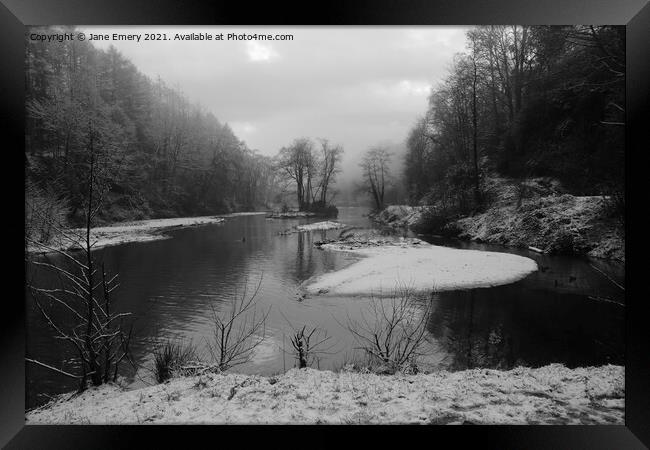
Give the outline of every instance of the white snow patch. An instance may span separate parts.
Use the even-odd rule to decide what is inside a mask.
[[[326,230],[337,229],[346,227],[347,226],[338,222],[328,221],[320,222],[310,224],[297,226],[296,229],[299,231],[313,231]]]
[[[250,212],[239,212],[222,215],[220,217],[228,218],[231,217],[247,216],[258,215],[266,215],[269,213],[265,211],[252,211]]]
[[[413,375],[378,375],[370,373],[320,371],[312,369],[291,369],[287,373],[273,377],[237,374],[211,374],[170,380],[166,383],[127,392],[114,384],[89,389],[78,396],[65,395],[45,406],[26,413],[26,424],[217,424],[258,423],[269,424],[314,423],[347,424],[357,423],[478,424],[624,424],[624,367],[614,365],[569,369],[558,363],[539,368],[518,368],[508,371],[481,369]]]
[[[266,217],[270,219],[277,218],[289,218],[308,217],[312,217],[316,215],[316,214],[312,212],[302,211],[289,211],[285,212],[273,212]]]
[[[326,244],[321,247],[329,250],[344,251],[362,256],[361,260],[341,270],[324,274],[305,283],[306,291],[315,294],[320,292],[329,295],[391,295],[396,288],[402,286],[414,291],[434,290],[438,291],[495,286],[511,283],[523,278],[538,269],[536,262],[532,259],[512,254],[471,250],[462,250],[432,245],[422,242],[417,246],[405,244],[363,248],[346,248],[344,244]]]
[[[93,244],[93,249],[133,242],[141,242],[165,239],[170,237],[160,233],[167,229],[181,227],[223,223],[225,219],[219,216],[201,216],[199,217],[189,217],[145,220],[122,223],[108,226],[92,228],[90,237]],[[60,237],[60,241],[48,246],[59,249],[79,248],[73,241],[85,241],[86,228],[76,228],[67,230],[66,235],[71,237]],[[52,250],[36,245],[32,245],[28,247],[28,252],[46,252]]]

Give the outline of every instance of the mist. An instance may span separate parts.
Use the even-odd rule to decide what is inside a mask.
[[[343,171],[339,176],[340,185],[348,185],[358,178],[361,154],[373,145],[383,144],[397,150],[402,146],[409,129],[426,108],[429,91],[445,77],[455,53],[465,50],[467,27],[273,27],[99,27],[80,27],[88,34],[106,34],[165,33],[169,35],[192,33],[282,34],[291,35],[293,40],[268,42],[260,41],[93,41],[96,47],[105,49],[112,45],[135,64],[141,72],[153,79],[161,78],[169,85],[179,89],[221,121],[229,124],[240,139],[263,155],[271,156],[298,137],[325,138],[344,147]]]

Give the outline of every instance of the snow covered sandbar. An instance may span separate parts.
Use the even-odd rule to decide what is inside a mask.
[[[362,259],[341,270],[324,274],[305,283],[306,291],[313,294],[342,295],[391,295],[396,287],[405,287],[413,291],[421,291],[434,290],[438,291],[485,287],[507,284],[520,280],[538,269],[536,262],[532,259],[507,253],[455,249],[432,245],[416,240],[407,244],[356,248],[348,247],[344,244],[326,244],[321,247],[326,250],[343,251],[359,255]]]
[[[322,222],[317,222],[312,224],[302,225],[297,226],[296,229],[299,231],[316,231],[336,229],[344,228],[347,226],[339,222],[327,221]]]

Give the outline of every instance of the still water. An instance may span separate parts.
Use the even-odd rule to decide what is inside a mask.
[[[349,321],[368,316],[371,299],[352,297],[301,297],[300,284],[311,277],[345,267],[357,259],[351,255],[320,250],[312,245],[314,241],[338,236],[338,230],[282,235],[278,233],[295,225],[319,221],[313,218],[271,220],[262,215],[230,217],[222,224],[174,230],[166,240],[128,244],[97,250],[96,256],[111,273],[119,273],[120,286],[115,293],[117,310],[132,312],[135,320],[131,348],[138,370],[124,366],[124,374],[135,388],[152,382],[152,352],[155,344],[166,339],[180,339],[204,349],[213,332],[212,314],[228,311],[233,298],[244,295],[249,297],[259,284],[256,303],[259,312],[268,312],[263,343],[255,349],[252,361],[232,370],[240,372],[267,374],[281,373],[295,365],[289,340],[293,330],[302,326],[317,327],[330,338],[312,366],[324,369],[336,368],[360,355],[357,343],[348,329]],[[431,302],[432,313],[428,325],[428,342],[423,363],[428,370],[484,367],[506,369],[519,365],[538,366],[556,362],[572,367],[624,363],[624,292],[591,266],[595,266],[622,284],[624,277],[624,264],[582,258],[541,255],[531,251],[420,236],[433,244],[519,254],[536,260],[541,270],[513,284],[498,287],[436,293],[422,296],[419,302]],[[30,299],[26,301],[27,317],[26,353],[30,357],[61,367],[60,361],[72,356],[61,348]],[[46,402],[47,396],[75,389],[74,381],[32,365],[26,365],[26,400],[28,408]],[[342,207],[337,220],[350,226],[372,227],[362,207]],[[47,283],[37,272],[33,281]]]

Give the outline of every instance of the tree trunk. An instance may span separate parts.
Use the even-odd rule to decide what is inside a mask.
[[[93,293],[94,279],[93,281],[94,271],[93,262],[91,254],[91,248],[90,235],[92,216],[93,189],[94,167],[93,133],[91,124],[90,133],[90,167],[88,181],[88,205],[86,219],[86,246],[85,251],[87,267],[87,310],[87,324],[84,338],[86,349],[88,353],[88,362],[90,371],[91,379],[94,385],[101,385],[101,374],[98,367],[96,356],[91,339],[92,329],[92,325],[94,314],[94,302]]]
[[[473,101],[472,105],[473,125],[473,143],[474,165],[474,190],[475,200],[478,206],[480,202],[479,170],[478,159],[478,145],[477,140],[478,140],[477,117],[477,95],[476,91],[477,85],[477,75],[476,56],[474,53],[473,58]]]

